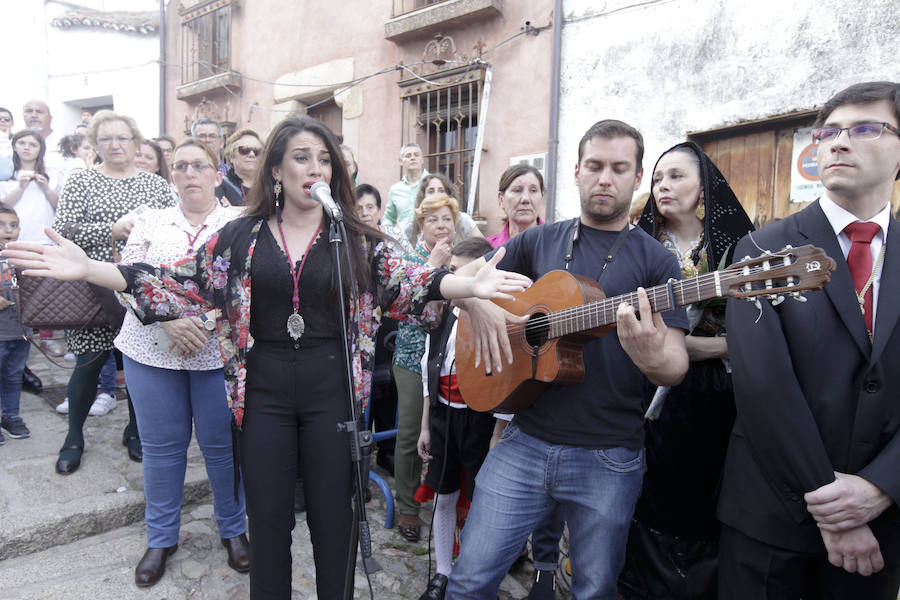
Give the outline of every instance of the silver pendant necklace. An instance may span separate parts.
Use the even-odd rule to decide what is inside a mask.
[[[299,281],[303,268],[312,248],[322,229],[322,223],[320,222],[315,233],[314,233],[302,258],[299,264],[295,270],[294,263],[291,257],[280,220],[277,225],[281,238],[284,250],[287,257],[293,282],[293,294],[292,299],[293,313],[289,315],[286,324],[286,329],[289,336],[295,341],[299,340],[305,331],[305,322],[303,318],[299,313]]]

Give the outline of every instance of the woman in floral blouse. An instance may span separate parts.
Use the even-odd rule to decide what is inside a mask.
[[[123,353],[124,368],[142,439],[147,550],[135,569],[135,583],[141,587],[153,586],[164,575],[167,557],[177,551],[188,449],[194,430],[203,455],[214,501],[214,514],[229,566],[242,573],[250,569],[243,494],[234,495],[234,467],[231,443],[230,412],[227,407],[222,368],[223,363],[216,339],[210,335],[215,323],[204,313],[185,313],[178,319],[143,326],[133,313],[127,313],[114,345]],[[198,139],[187,139],[174,150],[173,180],[179,192],[180,206],[142,212],[136,220],[121,257],[123,262],[171,263],[190,255],[237,215],[237,211],[220,206],[214,192],[222,177],[217,168],[218,159],[211,149]]]
[[[216,328],[224,364],[226,387],[239,439],[251,540],[251,599],[291,597],[291,537],[295,472],[304,472],[308,523],[314,550],[319,598],[341,598],[352,525],[352,470],[347,435],[337,431],[337,423],[348,420],[340,319],[348,319],[354,391],[358,406],[368,400],[375,335],[382,315],[405,319],[408,313],[423,314],[430,299],[471,297],[504,297],[529,285],[527,278],[495,270],[496,258],[471,279],[408,263],[382,234],[360,223],[354,212],[353,189],[334,135],[318,120],[302,117],[284,120],[270,133],[245,216],[228,224],[192,257],[167,268],[141,264],[118,267],[90,260],[75,246],[58,237],[60,248],[22,244],[7,251],[12,263],[27,268],[26,274],[85,280],[134,295],[133,311],[144,322],[173,319],[186,311],[221,309]],[[329,182],[333,197],[343,210],[354,280],[343,291],[335,288],[327,231],[331,220],[309,193],[313,182]],[[348,315],[339,315],[337,293],[350,300]]]
[[[392,366],[397,389],[398,405],[398,424],[395,451],[394,469],[398,515],[397,526],[401,535],[410,542],[418,542],[420,538],[419,504],[414,497],[421,481],[422,462],[417,451],[418,436],[421,429],[422,411],[422,382],[420,361],[425,350],[426,331],[414,323],[399,323]],[[403,239],[407,260],[418,264],[439,267],[449,265],[454,237],[459,216],[458,204],[454,198],[442,194],[427,196],[415,210],[415,230],[423,235],[416,236],[419,241],[414,249]]]

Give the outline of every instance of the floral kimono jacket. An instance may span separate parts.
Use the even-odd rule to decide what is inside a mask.
[[[197,315],[218,307],[216,331],[223,360],[227,397],[236,425],[240,427],[243,421],[246,386],[246,360],[253,343],[250,328],[251,287],[250,268],[253,252],[263,220],[255,217],[243,217],[229,223],[193,255],[170,266],[156,266],[138,263],[119,267],[128,285],[122,297],[143,324]],[[391,241],[367,240],[374,291],[357,294],[357,301],[349,306],[349,326],[354,392],[358,408],[366,407],[371,390],[375,338],[382,316],[406,321],[408,315],[418,315],[422,324],[434,325],[439,321],[439,305],[428,305],[428,301],[440,299],[439,286],[445,271],[413,264],[404,260],[402,251]]]

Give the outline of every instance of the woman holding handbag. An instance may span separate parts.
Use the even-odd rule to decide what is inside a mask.
[[[138,170],[134,164],[135,154],[143,138],[132,118],[105,109],[94,116],[87,135],[103,161],[97,168],[79,171],[69,178],[62,190],[53,229],[79,246],[93,259],[112,262],[114,247],[127,239],[134,222],[132,211],[143,205],[152,208],[165,208],[174,204],[168,183],[159,176]],[[100,371],[113,344],[116,332],[111,326],[68,331],[67,344],[70,352],[76,355],[76,365],[68,384],[67,395],[69,403],[68,432],[56,463],[56,471],[60,474],[71,474],[79,468],[85,445],[83,426],[95,398]],[[123,433],[123,444],[127,447],[129,458],[138,462],[142,461],[142,451],[132,403],[129,399],[129,421]]]

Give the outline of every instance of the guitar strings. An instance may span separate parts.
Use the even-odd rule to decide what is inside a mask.
[[[605,318],[608,311],[615,312],[620,304],[624,302],[635,306],[639,303],[637,292],[630,292],[625,294],[555,311],[535,318],[524,324],[508,324],[506,328],[509,335],[525,330],[527,334],[543,328],[548,328],[553,324],[569,324],[577,320],[602,312]],[[702,285],[704,289],[711,284],[715,285],[716,271],[693,278],[693,282],[689,280],[681,280],[673,283],[673,294],[680,292],[683,300],[685,284],[696,285],[698,293]],[[663,284],[646,290],[651,303],[658,303],[663,300],[668,300],[668,285]],[[719,280],[723,287],[732,279],[746,276],[742,268],[736,268],[731,270],[719,271]],[[749,274],[772,273],[775,280],[775,270],[794,263],[787,264],[768,269],[760,266],[749,267]],[[611,324],[613,319],[605,324]],[[598,324],[598,328],[604,324]],[[681,289],[676,290],[676,286]]]

